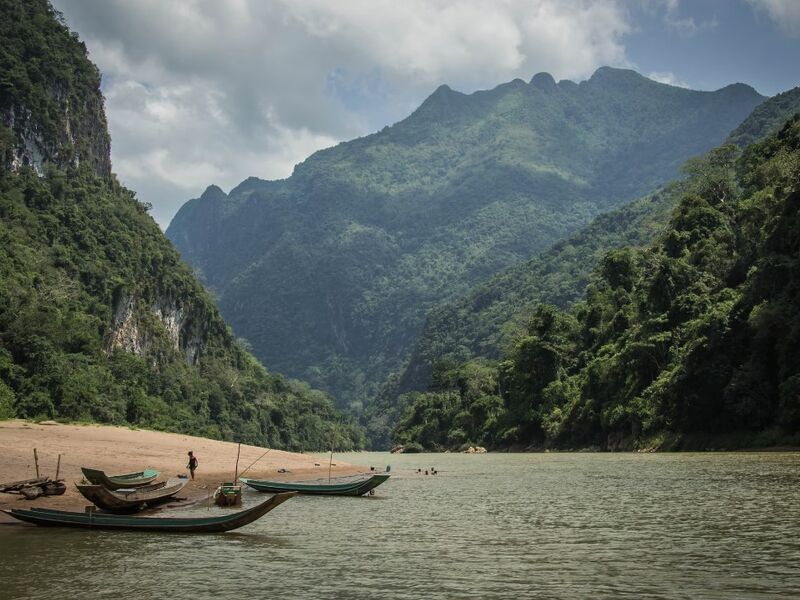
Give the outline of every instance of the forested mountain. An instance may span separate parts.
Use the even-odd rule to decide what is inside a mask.
[[[598,217],[588,226],[532,259],[511,267],[477,286],[461,298],[436,307],[429,312],[425,325],[407,367],[398,381],[394,392],[423,391],[430,385],[434,367],[438,362],[442,368],[451,367],[476,356],[498,358],[503,347],[508,345],[523,331],[528,319],[538,305],[544,302],[565,309],[583,296],[591,273],[608,250],[625,246],[642,246],[652,241],[668,222],[670,213],[694,182],[690,180],[672,183],[656,193]],[[763,101],[728,137],[727,142],[742,148],[775,132],[794,114],[800,111],[800,87]]]
[[[528,83],[519,80],[467,96],[442,85],[408,118],[377,133],[318,152],[297,167],[290,179],[268,182],[250,178],[226,195],[214,186],[182,207],[166,233],[218,298],[220,308],[238,336],[246,337],[258,357],[281,371],[307,379],[351,404],[372,396],[387,374],[403,365],[423,325],[427,309],[442,301],[460,296],[478,282],[541,251],[601,214],[650,192],[674,177],[685,159],[713,148],[763,99],[753,89],[739,83],[715,92],[698,92],[655,83],[631,71],[601,67],[587,82],[555,81],[547,74],[538,74]]]
[[[112,173],[99,71],[88,59],[86,49],[45,0],[0,0],[0,221],[0,417],[59,418],[135,425],[294,449],[317,449],[329,446],[332,421],[341,419],[328,396],[299,383],[272,376],[237,343],[213,302],[134,194],[120,185]],[[344,422],[337,429],[338,447],[358,447],[364,439],[358,427]]]
[[[666,229],[646,249],[623,248],[607,252],[596,269],[583,301],[567,312],[546,304],[537,306],[524,333],[498,362],[476,360],[436,373],[433,392],[408,394],[406,410],[395,432],[398,441],[430,447],[456,446],[469,441],[494,446],[633,448],[681,448],[736,447],[800,442],[800,132],[800,117],[794,117],[776,134],[740,153],[734,144],[723,146],[687,165],[692,174]]]

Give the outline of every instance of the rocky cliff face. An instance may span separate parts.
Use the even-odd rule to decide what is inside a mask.
[[[124,296],[117,304],[107,342],[107,352],[111,353],[118,350],[157,360],[160,349],[167,347],[181,355],[189,366],[195,366],[199,363],[200,357],[208,331],[202,324],[201,315],[196,314],[178,300],[164,296],[158,296],[152,300],[133,294]]]
[[[21,40],[23,43],[4,43],[0,49],[0,56],[4,77],[0,84],[0,123],[11,131],[10,141],[3,153],[4,168],[16,169],[26,164],[41,175],[49,164],[61,169],[84,166],[105,177],[111,174],[110,143],[100,87],[101,78],[98,69],[88,61],[86,48],[59,20],[58,15],[45,0],[33,0],[25,3],[11,3],[2,7],[5,18],[0,23],[0,40]],[[53,18],[44,22],[40,16],[48,13]],[[42,44],[42,33],[48,38],[48,44]]]

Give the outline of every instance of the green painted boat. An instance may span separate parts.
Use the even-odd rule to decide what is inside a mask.
[[[270,493],[295,492],[303,494],[352,496],[361,496],[368,493],[391,477],[387,472],[366,477],[350,478],[338,478],[329,483],[328,480],[323,480],[292,482],[271,481],[240,478],[243,483],[260,492]]]
[[[234,506],[241,503],[242,490],[242,486],[237,485],[233,482],[224,482],[215,490],[214,497],[215,504],[223,507]]]
[[[115,513],[129,513],[136,512],[147,506],[154,506],[173,498],[189,481],[180,479],[172,479],[167,482],[162,482],[135,488],[112,491],[102,485],[88,484],[76,484],[77,488],[84,497],[101,509]]]
[[[106,514],[92,511],[84,513],[41,508],[1,510],[14,518],[40,526],[111,530],[139,531],[173,533],[215,533],[233,530],[253,522],[294,496],[294,492],[275,495],[264,502],[249,509],[219,516],[207,517],[142,517]]]
[[[159,475],[159,472],[151,469],[133,473],[109,476],[104,471],[83,467],[81,469],[85,478],[91,483],[97,485],[101,485],[112,491],[121,489],[141,487],[151,484]]]

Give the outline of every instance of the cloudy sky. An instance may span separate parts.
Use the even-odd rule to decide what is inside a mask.
[[[270,179],[290,176],[293,166],[315,150],[374,131],[405,117],[442,82],[464,92],[489,88],[517,77],[527,80],[542,70],[562,79],[583,80],[601,65],[626,66],[665,83],[710,90],[741,80],[769,96],[800,84],[800,0],[141,0],[53,0],[68,24],[86,43],[93,61],[101,68],[111,133],[114,168],[124,183],[153,205],[152,214],[164,228],[181,204],[213,182],[227,191],[249,175]]]

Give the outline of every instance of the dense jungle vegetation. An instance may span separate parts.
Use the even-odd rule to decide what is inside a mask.
[[[364,443],[362,429],[336,412],[329,396],[306,385],[271,374],[237,342],[208,295],[139,201],[111,175],[107,132],[98,70],[89,62],[84,45],[62,23],[48,2],[1,0],[0,23],[4,43],[0,51],[0,158],[0,418],[62,419],[139,426],[295,450],[328,448],[333,428],[338,448],[360,448]]]
[[[442,85],[409,117],[376,133],[316,153],[297,166],[290,179],[268,182],[250,178],[226,194],[215,187],[181,207],[166,234],[217,297],[221,311],[237,335],[247,339],[256,355],[270,366],[335,394],[340,404],[357,410],[376,394],[386,377],[405,363],[424,324],[428,310],[441,302],[459,297],[494,274],[535,255],[587,224],[592,218],[654,191],[679,173],[680,165],[689,157],[716,147],[764,98],[741,83],[713,92],[699,92],[659,84],[631,71],[603,67],[585,82],[555,81],[548,74],[538,74],[529,82],[515,81],[467,96]]]
[[[432,391],[409,393],[401,399],[405,409],[394,433],[396,441],[431,448],[457,447],[468,442],[495,447],[700,448],[756,446],[800,442],[800,230],[800,118],[794,117],[777,133],[741,152],[733,143],[687,163],[688,177],[667,228],[647,248],[618,248],[605,254],[594,272],[583,300],[567,310],[541,303],[530,316],[523,335],[497,361],[476,359],[457,365],[440,364],[434,369]]]
[[[430,383],[434,365],[438,362],[460,363],[477,356],[496,358],[523,332],[528,319],[539,304],[546,303],[566,309],[584,295],[591,273],[608,250],[628,246],[643,246],[653,241],[668,223],[670,214],[692,182],[679,180],[652,194],[616,210],[598,216],[591,224],[540,254],[505,270],[474,288],[460,298],[433,308],[427,315],[425,326],[416,344],[408,365],[402,373],[397,387],[402,391],[419,391],[427,389]],[[800,88],[795,88],[767,100],[756,108],[751,115],[728,136],[727,142],[742,149],[776,131],[794,114],[800,111]]]

